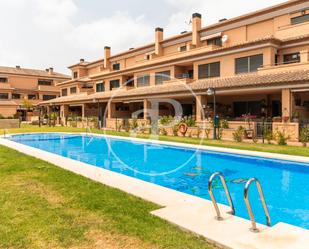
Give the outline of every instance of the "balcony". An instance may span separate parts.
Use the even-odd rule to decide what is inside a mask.
[[[4,89],[8,90],[12,90],[13,89],[9,83],[0,83],[0,89],[4,90]]]
[[[289,63],[290,64],[285,63],[273,65],[265,65],[262,67],[258,69],[258,73],[261,74],[275,73],[277,72],[291,70],[301,70],[308,69],[309,63],[309,61],[305,62]]]
[[[163,81],[163,84],[168,84],[177,83],[188,84],[193,82],[193,79],[189,78],[174,78],[176,79],[166,80],[168,81]]]
[[[38,91],[47,92],[59,92],[59,88],[55,86],[42,85],[38,85],[37,89]]]

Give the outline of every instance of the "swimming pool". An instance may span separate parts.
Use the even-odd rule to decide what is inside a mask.
[[[235,154],[204,150],[198,150],[177,146],[172,146],[153,143],[133,141],[125,139],[100,136],[90,136],[86,135],[53,133],[45,134],[27,134],[10,136],[10,140],[80,161],[166,187],[203,198],[210,199],[207,189],[207,183],[211,174],[220,170],[225,176],[235,207],[237,216],[249,219],[243,196],[244,186],[247,179],[253,177],[257,177],[262,185],[273,225],[279,222],[283,222],[309,229],[309,164]],[[257,223],[265,224],[265,218],[256,188],[252,187],[250,191],[250,198]],[[218,203],[228,204],[221,184],[217,178],[214,182],[214,192]]]

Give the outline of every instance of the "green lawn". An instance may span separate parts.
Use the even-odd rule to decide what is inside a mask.
[[[47,163],[43,161],[20,153],[0,145],[0,248],[76,248],[133,249],[160,248],[165,249],[169,248],[182,249],[200,249],[213,248],[204,240],[182,230],[150,214],[151,211],[160,207],[129,195],[123,192],[95,182]]]
[[[254,151],[269,152],[283,154],[302,156],[309,156],[309,147],[287,146],[281,146],[273,144],[262,144],[246,143],[244,142],[240,143],[229,141],[223,141],[205,140],[201,141],[197,138],[180,137],[168,136],[160,136],[159,139],[163,141],[167,141],[187,143],[192,144],[200,144],[212,146],[230,148],[246,150]],[[27,125],[23,125],[22,128],[9,130],[10,133],[31,132],[84,132],[87,130],[82,129],[67,127],[48,127],[46,126],[42,127]],[[104,132],[97,129],[93,129],[92,132],[97,133],[104,133],[112,135],[123,136],[129,136],[129,133],[125,132],[106,131]],[[149,138],[149,135],[141,134],[137,137],[144,138]]]

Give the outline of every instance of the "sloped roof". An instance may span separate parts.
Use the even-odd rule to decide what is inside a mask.
[[[296,70],[292,71],[276,72],[265,74],[254,73],[238,75],[229,77],[208,79],[198,80],[192,83],[186,84],[179,82],[165,84],[145,87],[136,88],[129,90],[123,89],[89,94],[85,93],[76,95],[71,95],[54,99],[48,101],[42,102],[42,104],[55,103],[60,103],[82,101],[89,101],[95,98],[98,99],[107,100],[112,97],[116,99],[131,97],[141,98],[143,96],[166,94],[175,94],[185,92],[189,92],[190,90],[198,92],[206,90],[210,87],[214,87],[218,90],[231,89],[237,89],[247,87],[266,87],[275,85],[294,84],[309,83],[309,69],[307,70]]]
[[[4,66],[0,66],[0,74],[8,74],[25,75],[42,77],[46,77],[51,78],[49,77],[66,78],[70,79],[70,76],[60,73],[54,72],[51,74],[45,70],[31,69],[24,68],[8,67]]]

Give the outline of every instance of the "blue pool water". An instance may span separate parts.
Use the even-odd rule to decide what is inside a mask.
[[[245,205],[243,195],[245,182],[248,178],[257,177],[262,185],[273,225],[279,222],[283,222],[309,229],[309,164],[247,156],[203,150],[196,151],[192,149],[140,142],[112,138],[69,134],[45,134],[28,134],[11,136],[11,140],[60,155],[143,180],[203,198],[210,199],[207,190],[207,182],[212,173],[220,171],[224,174],[234,202],[237,216],[249,219]],[[256,188],[253,184],[250,189],[250,198],[257,222],[265,224],[265,218]],[[214,182],[214,192],[219,203],[228,204],[221,184],[217,178]]]

